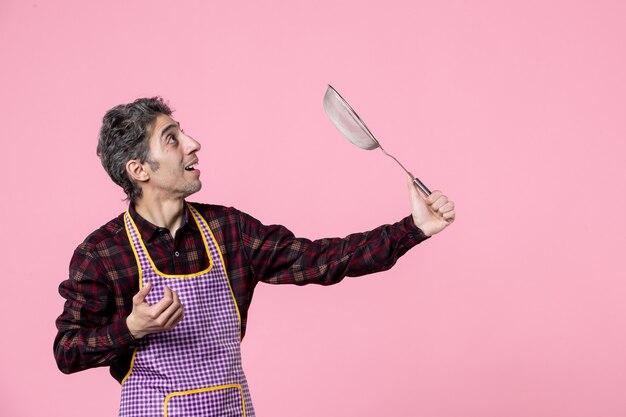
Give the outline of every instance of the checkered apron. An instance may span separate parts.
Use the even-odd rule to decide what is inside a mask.
[[[200,228],[210,263],[207,269],[191,275],[167,275],[158,271],[150,257],[134,223],[129,214],[125,214],[126,229],[139,266],[140,288],[150,282],[154,286],[145,299],[150,305],[158,302],[163,296],[164,285],[177,292],[184,307],[184,319],[169,331],[147,335],[134,353],[129,372],[122,382],[122,391],[119,416],[124,417],[176,417],[223,416],[254,417],[249,391],[241,363],[240,342],[240,317],[217,244],[207,223],[193,207],[189,206],[194,219]]]

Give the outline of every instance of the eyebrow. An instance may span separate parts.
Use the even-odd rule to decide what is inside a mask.
[[[166,126],[161,132],[160,138],[163,139],[167,132],[172,129],[175,128],[180,128],[180,123],[178,122],[174,123],[173,123]]]

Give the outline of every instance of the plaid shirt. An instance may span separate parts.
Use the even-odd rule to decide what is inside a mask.
[[[337,283],[347,276],[357,276],[390,269],[399,257],[427,237],[413,223],[411,215],[396,224],[381,226],[369,232],[352,234],[342,239],[334,238],[313,241],[296,237],[285,227],[277,225],[264,225],[252,217],[233,208],[193,203],[193,205],[207,221],[222,253],[229,280],[241,315],[241,338],[245,334],[247,314],[255,285],[260,281],[272,284],[290,284],[303,285],[311,283],[326,285]],[[138,267],[126,233],[122,214],[91,234],[75,251],[70,263],[69,278],[60,284],[59,292],[66,300],[63,312],[56,321],[58,332],[54,342],[54,351],[59,369],[66,374],[97,366],[109,366],[113,377],[121,381],[129,369],[133,351],[141,341],[133,338],[126,324],[126,318],[132,311],[132,298],[138,290]],[[173,238],[167,229],[157,227],[141,217],[131,204],[130,213],[158,270],[168,274],[190,274],[209,267],[201,233],[187,208],[184,223]]]

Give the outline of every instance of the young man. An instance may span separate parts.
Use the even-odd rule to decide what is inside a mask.
[[[255,416],[241,363],[240,342],[245,333],[247,313],[255,285],[260,281],[276,284],[334,284],[349,276],[358,276],[388,269],[410,248],[447,227],[455,218],[454,204],[438,191],[423,199],[410,184],[412,214],[397,223],[345,237],[312,241],[296,237],[283,226],[262,224],[254,218],[231,207],[186,202],[186,198],[201,189],[198,153],[201,145],[182,130],[162,98],[151,98],[117,106],[105,114],[99,138],[98,154],[111,179],[123,188],[130,201],[129,209],[94,232],[77,248],[71,261],[69,278],[60,285],[59,292],[66,300],[63,312],[57,320],[58,333],[53,344],[59,370],[69,373],[97,366],[109,366],[112,376],[123,384],[119,416]]]

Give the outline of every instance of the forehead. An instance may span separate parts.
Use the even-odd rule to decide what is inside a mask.
[[[178,123],[174,119],[167,115],[163,114],[159,114],[155,120],[148,129],[150,140],[151,141],[154,139],[159,139],[162,133],[169,128],[173,126],[178,127]]]

